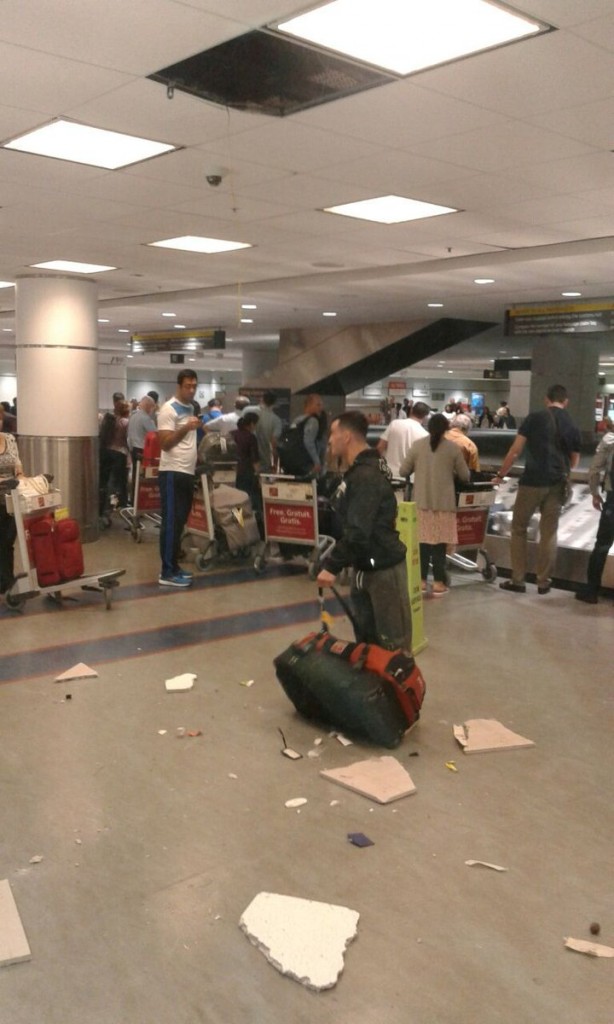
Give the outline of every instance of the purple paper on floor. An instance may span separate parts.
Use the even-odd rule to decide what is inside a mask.
[[[364,834],[360,832],[347,834],[348,841],[352,844],[358,847],[366,847],[375,845],[373,841]]]

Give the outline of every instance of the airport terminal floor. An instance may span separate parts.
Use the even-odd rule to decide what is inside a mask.
[[[61,607],[43,597],[28,602],[21,614],[0,606],[1,802],[0,878],[8,879],[31,947],[32,959],[0,969],[0,1024],[449,1024],[612,1024],[612,962],[566,950],[565,936],[588,940],[591,921],[602,925],[597,941],[614,947],[612,888],[612,600],[581,606],[569,592],[506,594],[477,575],[454,575],[448,596],[424,602],[426,646],[418,658],[428,689],[420,721],[394,753],[418,787],[415,794],[384,807],[324,780],[318,771],[390,752],[356,743],[347,747],[297,716],[273,675],[272,658],[318,624],[317,592],[303,565],[273,564],[259,577],[243,562],[199,574],[189,592],[158,587],[157,535],[150,531],[137,546],[118,518],[98,541],[85,547],[86,569],[126,568],[109,612],[100,594],[79,591]],[[360,913],[357,937],[346,950],[344,969],[335,988],[318,994],[277,972],[238,928],[240,915],[261,890],[350,907]],[[453,738],[452,725],[473,718],[493,718],[536,743],[533,748],[466,756]],[[81,661],[96,670],[98,677],[56,684],[55,677]],[[167,693],[164,680],[186,671],[197,676],[190,692]],[[350,624],[331,603],[335,633],[350,638]],[[375,845],[360,850],[346,841],[348,832],[364,832]],[[308,756],[294,762],[281,756],[281,729],[289,746]],[[502,865],[504,872],[465,865],[471,859]],[[308,799],[298,811],[284,806],[294,796]],[[203,735],[178,737],[178,728]]]

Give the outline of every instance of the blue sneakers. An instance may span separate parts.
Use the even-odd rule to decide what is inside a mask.
[[[180,573],[172,576],[160,576],[158,580],[159,585],[171,587],[184,588],[191,586],[192,582],[192,577],[187,577]]]
[[[193,580],[193,573],[182,569],[179,569],[175,575],[186,580],[191,581]]]

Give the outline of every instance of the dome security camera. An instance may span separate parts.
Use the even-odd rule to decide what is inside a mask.
[[[228,169],[218,165],[210,165],[205,168],[205,178],[208,185],[212,187],[219,187],[228,173]]]

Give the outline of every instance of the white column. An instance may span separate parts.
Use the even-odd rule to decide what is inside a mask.
[[[27,474],[52,473],[71,514],[80,521],[84,540],[93,540],[98,536],[97,513],[98,489],[97,287],[93,281],[76,277],[26,276],[16,281],[16,363],[19,410],[19,448]]]

